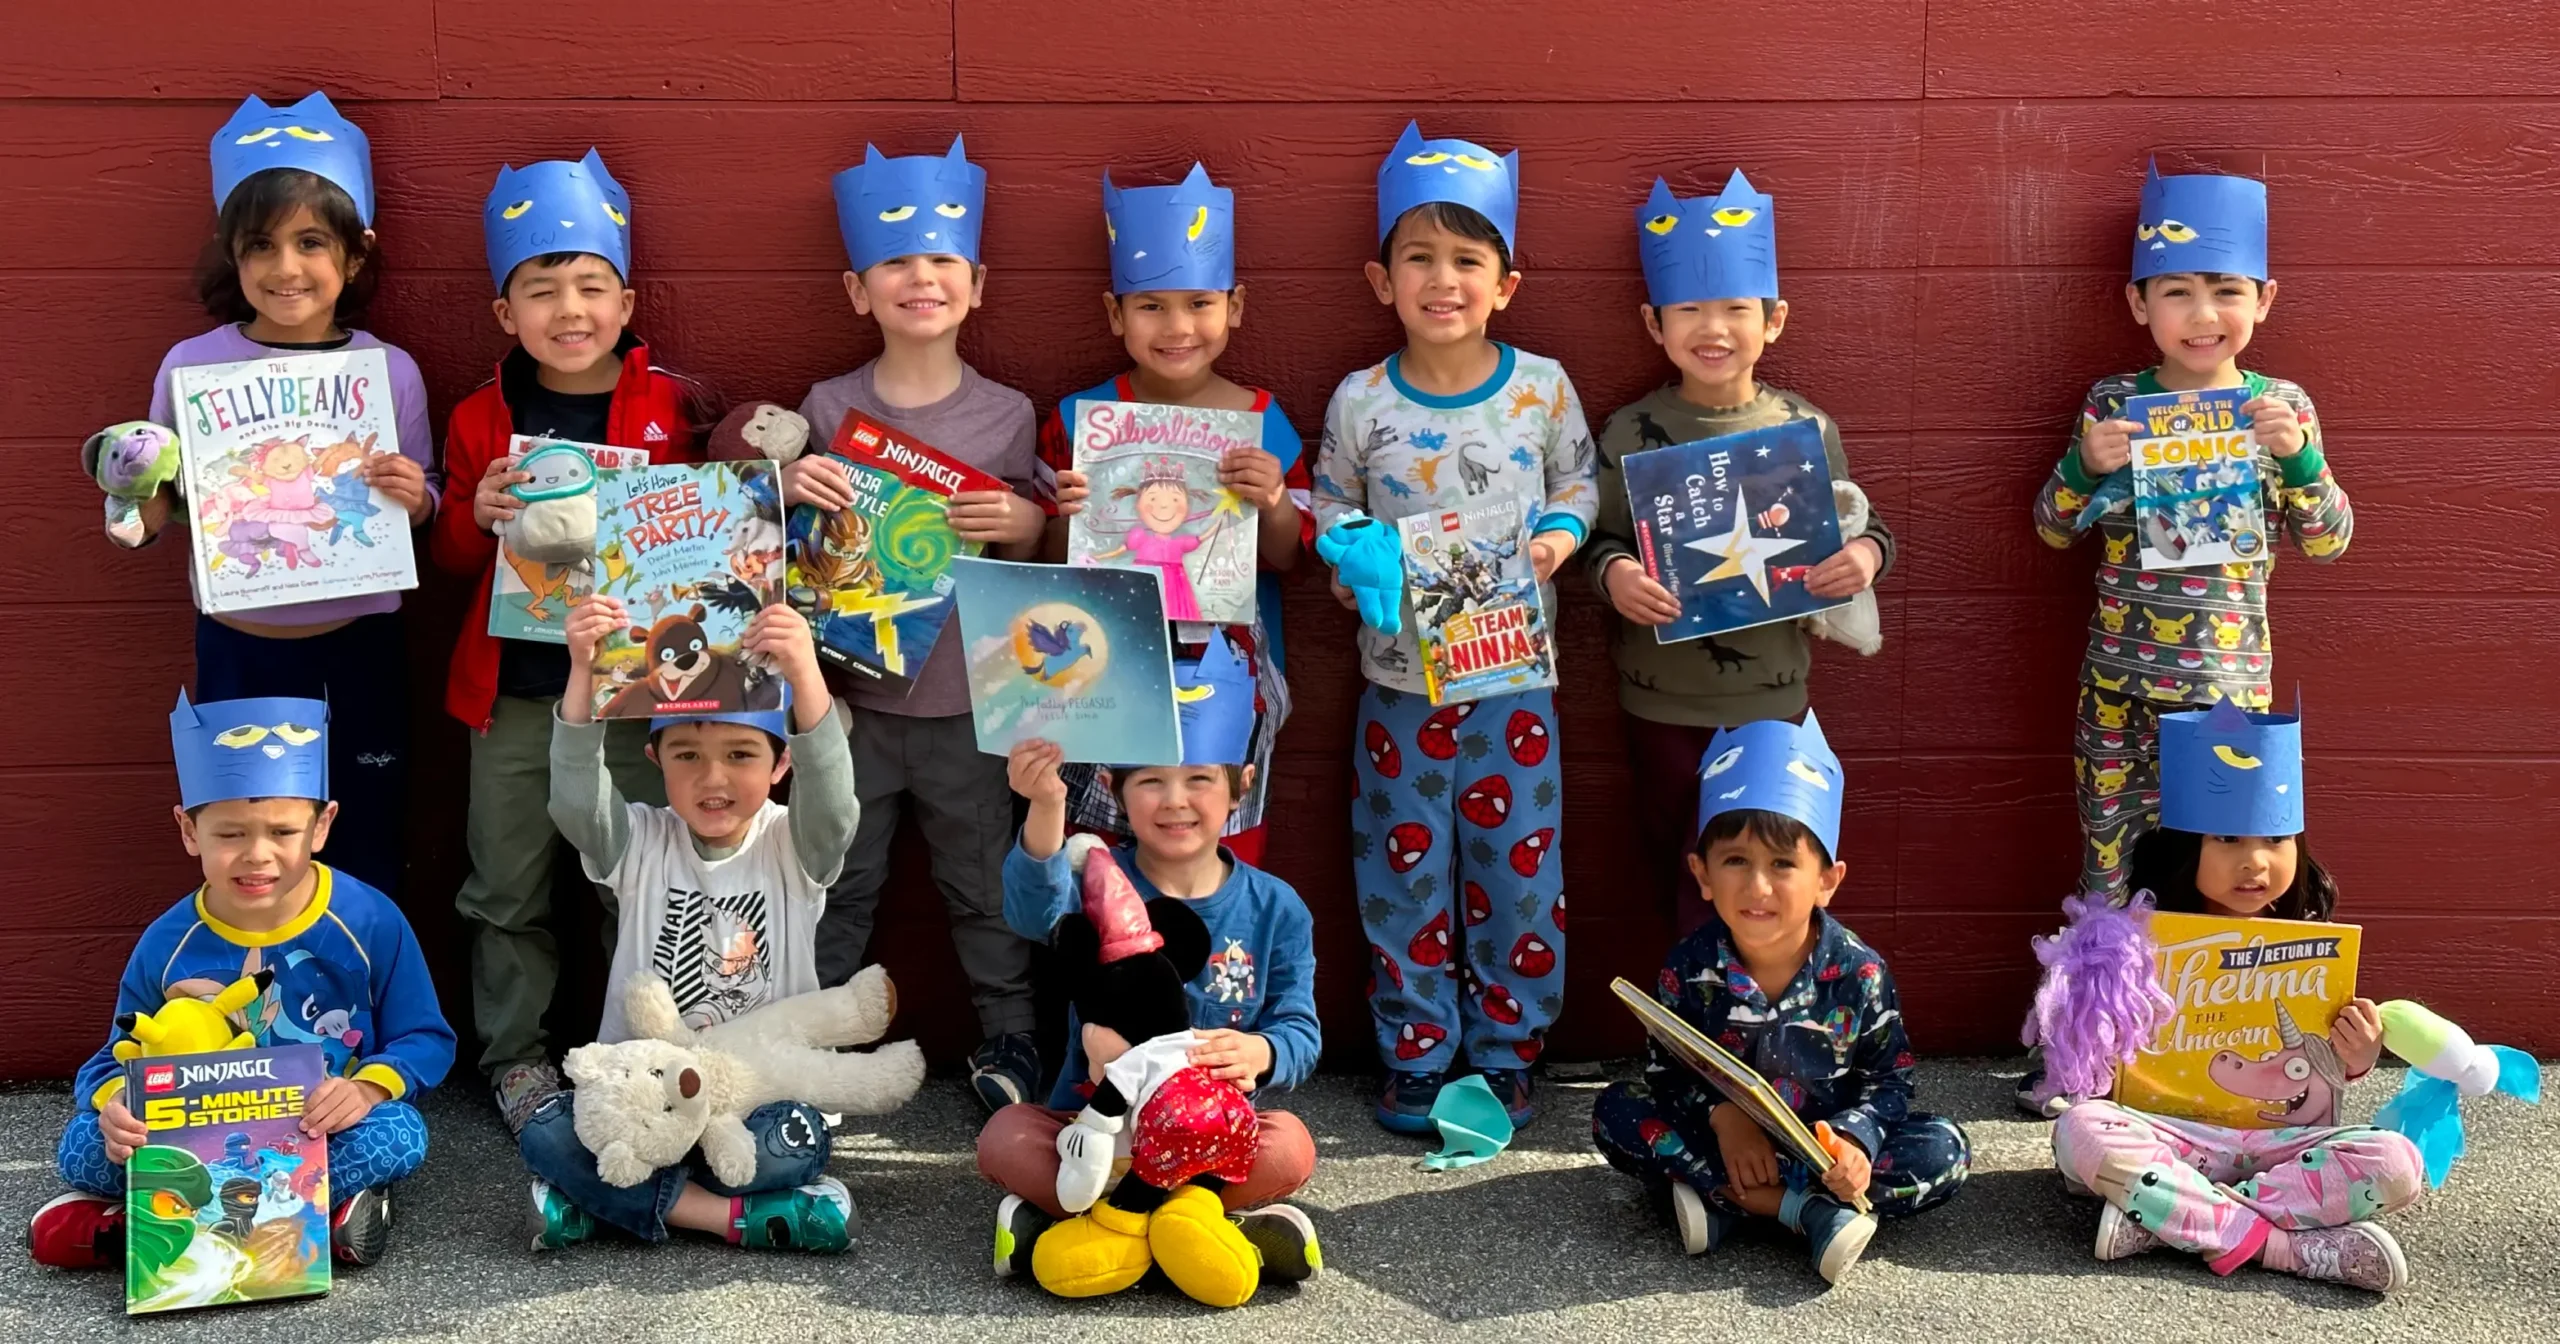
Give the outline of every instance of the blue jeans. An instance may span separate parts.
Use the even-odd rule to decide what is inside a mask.
[[[357,1193],[407,1177],[423,1164],[427,1150],[427,1129],[420,1111],[406,1101],[388,1101],[374,1107],[360,1122],[327,1138],[328,1180],[334,1208]],[[110,1198],[122,1198],[127,1188],[125,1167],[108,1159],[97,1112],[83,1107],[68,1123],[58,1146],[58,1166],[65,1181],[77,1190]]]
[[[667,1240],[667,1217],[687,1183],[697,1184],[716,1195],[731,1196],[791,1189],[817,1181],[830,1154],[830,1136],[821,1114],[812,1106],[795,1102],[770,1103],[745,1116],[744,1125],[757,1142],[757,1167],[751,1180],[734,1187],[722,1184],[695,1152],[630,1188],[609,1185],[598,1175],[594,1156],[573,1131],[573,1092],[563,1092],[542,1103],[519,1136],[520,1153],[532,1172],[589,1215],[652,1244]]]

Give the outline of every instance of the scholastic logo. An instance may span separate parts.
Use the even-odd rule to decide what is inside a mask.
[[[174,1066],[165,1064],[147,1066],[144,1074],[143,1089],[146,1093],[159,1093],[171,1090],[176,1086]]]
[[[652,420],[645,425],[642,436],[644,443],[664,443],[668,441],[668,434],[657,421]]]

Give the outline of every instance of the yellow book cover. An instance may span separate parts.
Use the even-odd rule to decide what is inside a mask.
[[[2150,919],[2160,985],[2176,1003],[2176,1014],[2133,1063],[2120,1070],[2114,1099],[2142,1111],[2240,1128],[2335,1125],[2345,1086],[2344,1071],[2326,1036],[2336,1012],[2354,997],[2361,929],[2353,925],[2160,913]]]

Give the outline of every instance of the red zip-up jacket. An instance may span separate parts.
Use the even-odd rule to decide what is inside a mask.
[[[507,389],[527,387],[537,372],[532,357],[519,347],[504,355],[493,377],[458,404],[451,413],[444,451],[449,483],[430,529],[430,554],[439,567],[458,576],[476,577],[476,588],[450,659],[445,708],[474,731],[486,732],[492,720],[500,662],[500,641],[486,632],[498,543],[474,521],[474,497],[490,462],[506,454],[514,429]],[[617,349],[623,368],[609,407],[606,444],[648,450],[654,463],[701,462],[700,430],[712,422],[703,412],[709,401],[698,383],[650,364],[646,345],[627,332]]]

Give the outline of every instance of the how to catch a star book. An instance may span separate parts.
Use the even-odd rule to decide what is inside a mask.
[[[2159,985],[2177,1005],[2174,1016],[2118,1075],[2114,1100],[2135,1109],[2235,1128],[2259,1129],[2336,1124],[2346,1084],[2345,1071],[2328,1038],[2336,1012],[2355,997],[2361,929],[2354,925],[2164,913],[2149,916]]]
[[[1633,517],[1635,550],[1645,573],[1680,602],[1680,617],[1653,630],[1658,643],[1668,644],[1809,615],[1848,604],[1849,598],[1818,599],[1805,590],[1805,576],[1844,546],[1822,434],[1815,420],[1795,419],[1768,427],[1631,454],[1620,462]]]
[[[2136,396],[2126,399],[2121,417],[2138,425],[2130,439],[2134,515],[2142,568],[2153,570],[2255,562],[2267,558],[2270,543],[2251,419],[2242,409],[2252,395],[2246,386]]]
[[[150,1141],[128,1159],[125,1246],[127,1313],[138,1314],[327,1293],[332,1283],[327,1139],[299,1133],[305,1104],[327,1076],[326,1057],[318,1045],[297,1045],[132,1059],[126,1066],[125,1102],[150,1131]]]
[[[621,601],[631,624],[602,640],[596,653],[595,715],[600,718],[647,718],[662,715],[781,708],[782,679],[739,647],[747,626],[759,609],[780,599],[785,545],[778,495],[779,469],[766,461],[601,468],[596,472],[599,546],[594,592]]]
[[[1056,741],[1068,762],[1111,764],[1171,764],[1182,759],[1172,666],[1172,649],[1159,576],[1154,570],[1059,566],[961,557],[950,562],[977,741],[980,751],[1003,756],[1023,739]]]
[[[249,612],[268,607],[415,588],[418,583],[406,510],[367,482],[368,458],[399,450],[386,353],[378,347],[175,368],[172,374],[173,417],[183,453],[182,485],[197,605],[208,614]]]
[[[1128,402],[1079,402],[1077,419],[1065,428],[1073,445],[1075,469],[1086,475],[1090,491],[1085,507],[1068,521],[1068,564],[1148,568],[1162,575],[1167,618],[1178,622],[1247,623],[1255,619],[1259,512],[1221,484],[1218,473],[1223,456],[1239,448],[1262,448],[1262,417],[1259,413]]]
[[[1556,685],[1552,642],[1529,548],[1533,522],[1543,503],[1523,496],[1408,516],[1398,521],[1410,608],[1430,701],[1437,705]]]
[[[980,554],[982,546],[960,539],[948,523],[948,500],[957,493],[1010,490],[1004,481],[948,457],[919,440],[854,412],[847,413],[830,446],[830,458],[842,467],[854,494],[851,507],[831,512],[803,504],[790,511],[787,601],[811,620],[819,656],[828,663],[902,694],[910,690],[953,611],[950,561]]]

